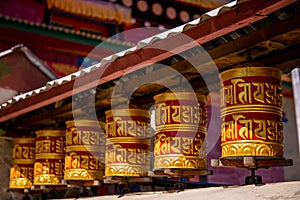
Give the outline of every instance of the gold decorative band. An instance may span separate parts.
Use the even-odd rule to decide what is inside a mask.
[[[34,178],[34,185],[61,185],[63,178],[62,176],[58,176],[54,175],[45,174],[43,175],[35,175]]]
[[[100,122],[95,120],[70,120],[72,121],[67,121],[65,122],[67,126],[67,127],[78,126],[83,126],[94,127],[98,127],[104,122]]]
[[[103,180],[104,172],[104,171],[89,170],[83,169],[67,169],[66,171],[65,169],[64,179],[67,180],[84,180],[82,181],[91,180]]]
[[[199,125],[199,126],[190,125],[189,123],[189,125],[187,124],[188,125],[182,124],[166,124],[168,125],[157,126],[156,129],[157,130],[160,132],[165,132],[176,131],[191,132],[189,131],[204,132],[205,134],[206,130],[206,127],[204,126]]]
[[[96,151],[99,152],[103,152],[103,148],[106,148],[104,147],[99,146],[85,145],[73,145],[71,146],[67,146],[66,148],[66,152],[70,152],[74,151],[76,152],[81,151],[96,152]]]
[[[150,139],[148,138],[143,138],[127,137],[118,137],[114,138],[108,138],[107,140],[107,144],[112,143],[140,143],[148,145],[150,145]]]
[[[269,113],[276,114],[282,116],[282,108],[277,106],[267,105],[252,104],[254,105],[247,104],[249,105],[244,105],[232,106],[225,108],[221,109],[221,117],[226,116],[224,115],[229,115],[238,113],[242,113],[247,112],[245,113],[252,112],[256,112]]]
[[[105,176],[135,176],[133,177],[140,176],[147,176],[150,169],[150,166],[148,165],[135,165],[127,164],[123,163],[125,164],[107,164],[105,167]]]
[[[228,142],[224,143],[221,145],[222,149],[222,157],[227,157],[246,156],[254,156],[275,157],[283,157],[283,145],[280,143],[268,142],[253,140],[243,140],[245,141],[240,141]]]
[[[255,67],[248,67],[236,68],[228,70],[225,71],[220,74],[222,81],[224,81],[239,77],[240,77],[259,76],[267,78],[276,78],[280,80],[281,80],[281,72],[279,69],[270,67],[264,67],[259,66]]]
[[[150,114],[148,110],[138,109],[128,108],[130,109],[117,109],[109,110],[105,112],[106,116],[106,118],[109,118],[113,116],[117,117],[118,116],[137,116],[149,118],[150,116]]]
[[[159,156],[155,156],[154,161],[154,168],[157,169],[166,168],[170,168],[193,169],[206,169],[206,158],[201,158],[198,156],[186,156],[178,154],[175,154],[171,155],[167,155]]]
[[[13,165],[18,164],[16,165],[21,164],[34,164],[35,160],[36,159],[13,159],[12,162]]]
[[[15,144],[31,144],[35,145],[35,143],[36,139],[34,138],[14,138],[13,140]]]
[[[11,180],[10,179],[9,188],[12,189],[25,189],[29,188],[28,189],[32,186],[32,182],[27,178],[19,178]]]
[[[155,96],[154,97],[155,102],[160,102],[174,100],[192,100],[196,97],[198,101],[203,102],[203,104],[206,100],[206,96],[202,94],[190,92],[178,92],[174,93],[169,92],[165,93],[159,94]]]
[[[64,154],[56,153],[43,153],[39,154],[36,154],[35,157],[36,161],[38,159],[64,159],[65,157],[65,155]]]
[[[65,131],[63,130],[40,130],[35,132],[37,136],[37,137],[46,136],[44,137],[50,136],[48,137],[55,136],[65,137]]]

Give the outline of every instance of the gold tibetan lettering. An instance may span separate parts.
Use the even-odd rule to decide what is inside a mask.
[[[166,135],[164,134],[160,134],[159,138],[158,139],[160,142],[160,148],[161,154],[169,154],[170,152],[170,142],[171,138],[170,137],[166,137]]]
[[[181,153],[181,137],[173,137],[172,140],[172,145],[170,146],[172,154],[173,153]]]
[[[192,117],[191,108],[192,107],[183,105],[182,108],[182,122],[185,123],[190,123],[192,121]]]
[[[90,142],[89,138],[90,136],[89,131],[80,131],[80,134],[81,144],[86,145],[88,145]]]
[[[172,117],[172,121],[175,122],[179,122],[180,124],[181,120],[180,107],[179,105],[172,105],[171,107],[173,110]]]
[[[117,130],[117,135],[120,136],[127,136],[127,131],[126,133],[127,129],[127,121],[123,120],[120,119],[122,118],[115,118],[116,122]]]
[[[182,153],[187,154],[192,154],[193,152],[193,147],[192,145],[193,139],[189,137],[182,137]]]
[[[43,148],[43,152],[46,153],[50,153],[51,151],[50,147],[51,149],[51,140],[44,140],[43,143],[44,141]]]
[[[42,153],[43,153],[43,141],[36,141],[36,152],[37,154]]]
[[[29,159],[34,159],[35,157],[35,147],[30,147],[29,150]]]
[[[252,103],[251,88],[251,83],[244,83],[246,82],[242,79],[237,79],[237,85],[239,88],[243,88],[243,90],[239,92],[238,97],[239,101],[244,104],[248,103]]]
[[[254,129],[254,135],[258,138],[264,140],[266,140],[267,133],[266,130],[266,120],[264,120],[254,119],[253,122],[259,125],[258,126],[258,127]]]
[[[63,153],[63,147],[64,149],[63,141],[59,140],[56,140],[55,151],[55,152],[59,153]]]
[[[237,93],[237,84],[240,83],[246,82],[242,79],[232,79],[231,82],[233,84],[232,87],[233,87],[232,91],[233,95],[232,93],[233,99],[233,103],[236,104],[237,104],[237,95],[236,97]]]
[[[222,142],[228,141],[226,140],[229,139],[233,140],[237,139],[237,137],[236,122],[234,121],[227,121],[222,123]]]
[[[277,102],[277,85],[272,84],[270,83],[266,83],[267,88],[266,93],[266,97],[267,97],[266,99],[267,103],[271,104],[275,104],[276,106]]]
[[[100,144],[100,138],[99,137],[100,133],[95,131],[91,131],[90,134],[90,144],[92,145],[96,145]]]
[[[227,104],[233,104],[234,100],[233,85],[226,85],[228,86],[224,86],[223,90],[222,88],[222,92],[221,96],[223,99],[223,105],[221,106],[225,106]]]
[[[127,150],[126,149],[121,147],[121,145],[115,144],[114,146],[114,150],[116,154],[116,161],[120,163],[125,162],[126,160],[126,156],[127,158],[126,154]]]
[[[127,121],[128,125],[127,126],[127,131],[128,135],[132,136],[136,136],[137,134],[136,125],[135,121]]]
[[[137,156],[136,149],[128,148],[127,150],[129,154],[128,155],[128,162],[131,163],[136,163],[137,161]]]
[[[252,82],[252,85],[256,87],[256,89],[253,93],[253,98],[257,101],[263,103],[265,103],[264,86],[265,83],[257,82]]]
[[[116,136],[116,124],[113,120],[112,122],[107,122],[106,125],[106,137],[112,136],[112,137]]]
[[[99,167],[99,163],[97,159],[93,158],[94,159],[89,159],[89,169],[94,170],[95,170],[99,169],[98,165]]]
[[[73,144],[75,145],[79,145],[80,143],[79,134],[76,129],[75,131],[74,129],[72,136],[73,134]]]
[[[66,146],[72,145],[72,132],[70,131],[66,131]]]
[[[24,147],[23,148],[22,153],[22,157],[26,159],[30,158],[29,157],[29,148],[30,147],[26,146]]]
[[[143,150],[139,149],[137,149],[137,154],[136,163],[139,164],[147,164],[147,152]]]
[[[161,107],[162,112],[161,116],[162,122],[162,124],[169,123],[170,123],[171,113],[170,106],[167,106],[165,103],[164,106]]]
[[[87,155],[81,155],[80,166],[85,169],[88,169],[89,167],[89,156]]]
[[[61,175],[62,177],[63,173],[63,163],[56,162],[55,164],[55,168],[54,173],[57,175]]]
[[[239,136],[243,139],[248,140],[252,140],[253,138],[253,127],[252,120],[250,119],[245,119],[245,117],[239,121],[242,126],[239,130]]]

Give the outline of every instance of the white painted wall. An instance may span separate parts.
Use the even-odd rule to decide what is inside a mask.
[[[289,97],[284,97],[283,100],[283,104],[282,108],[285,115],[283,120],[284,128],[284,157],[287,159],[293,159],[293,166],[285,167],[284,168],[284,172],[285,180],[287,181],[296,180],[300,180],[300,165],[299,148],[297,132],[296,120],[294,103],[294,99]],[[284,121],[287,120],[287,122]]]

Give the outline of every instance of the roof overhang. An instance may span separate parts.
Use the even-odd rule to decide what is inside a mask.
[[[277,0],[263,1],[252,0],[243,2],[233,2],[209,13],[196,20],[189,23],[168,31],[162,35],[155,36],[147,40],[146,44],[147,48],[143,48],[141,43],[137,46],[104,59],[100,64],[56,81],[50,83],[42,89],[38,91],[33,91],[27,96],[19,97],[23,100],[15,99],[8,103],[0,112],[0,122],[6,121],[64,99],[94,87],[117,79],[128,72],[138,70],[155,63],[162,61],[171,57],[175,54],[188,50],[195,47],[195,43],[178,42],[178,33],[182,33],[188,36],[194,40],[199,44],[204,44],[244,27],[264,19],[268,17],[268,15],[297,1],[295,0]],[[209,51],[213,57],[220,58],[226,54],[250,47],[252,43],[259,42],[260,38],[253,32],[252,37],[250,33],[243,37],[249,37],[249,40],[244,40],[242,44],[238,44],[234,41],[225,45],[231,45],[232,49],[227,49],[221,46]],[[285,25],[281,23],[282,29],[276,30],[263,31],[261,40],[265,40],[269,37],[274,37],[282,31],[287,32],[299,29],[299,22],[300,18],[299,13],[289,21],[296,23]],[[163,46],[172,47],[172,51],[161,51]],[[74,91],[74,85],[76,80],[81,84]],[[105,72],[103,66],[109,66]],[[103,74],[101,79],[99,79],[99,74]],[[224,69],[220,66],[220,70]]]

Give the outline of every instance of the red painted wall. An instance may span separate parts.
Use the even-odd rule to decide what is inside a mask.
[[[44,12],[44,1],[34,0],[1,0],[0,3],[0,12],[2,15],[6,15],[11,17],[25,19],[29,21],[42,23],[43,22]]]

